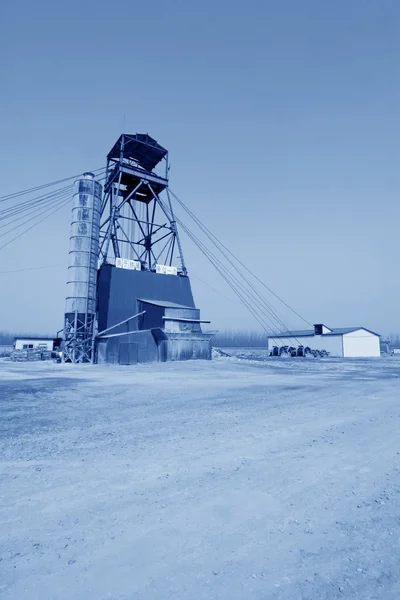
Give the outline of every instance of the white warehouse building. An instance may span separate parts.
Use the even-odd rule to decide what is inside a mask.
[[[294,347],[302,346],[314,350],[325,350],[333,357],[380,357],[380,335],[370,330],[363,327],[341,328],[331,329],[322,324],[316,324],[313,330],[290,331],[275,335],[268,338],[268,350],[271,352],[274,346],[279,348],[283,346]]]
[[[14,350],[37,350],[39,349],[48,351],[52,351],[54,346],[54,338],[42,337],[19,337],[14,339]]]

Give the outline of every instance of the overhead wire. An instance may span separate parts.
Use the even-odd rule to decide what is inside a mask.
[[[56,205],[58,201],[70,200],[70,193],[65,192],[59,196],[54,197],[49,200],[45,203],[46,208],[43,210],[43,205],[39,207],[35,207],[33,211],[31,210],[26,212],[12,221],[4,224],[0,226],[0,228],[6,227],[28,216],[30,216],[22,222],[8,230],[4,231],[0,234],[0,238],[4,237],[13,231],[32,221],[32,219],[42,215]]]
[[[191,273],[191,277],[193,277],[208,287],[213,291],[231,302],[236,303],[240,303],[232,298],[231,298],[227,296],[212,286],[206,281],[196,275],[192,272]]]
[[[21,237],[65,206],[70,202],[73,183],[67,185],[34,197],[20,203],[12,205],[0,210],[0,220],[5,222],[0,226],[0,230],[24,219],[25,220],[0,234],[0,239],[5,238],[11,233],[33,221],[36,221],[29,227],[20,232],[1,246],[0,251]],[[1,202],[11,201],[26,195],[69,181],[79,178],[80,174],[55,181],[0,197]],[[60,265],[46,265],[48,266],[30,267],[32,268],[4,271],[0,271],[1,274],[36,270],[56,267]],[[103,180],[105,177],[105,166],[94,170],[90,172],[97,173],[96,180]],[[21,215],[16,218],[11,219],[17,215]],[[38,220],[36,219],[43,216],[43,218]]]
[[[240,282],[229,272],[230,278],[226,269],[226,268],[186,226],[183,222],[180,222],[180,226],[201,251],[208,259],[217,271],[236,295],[237,295],[241,302],[253,316],[272,340],[273,338],[273,332],[266,319],[264,314],[260,312],[260,308],[257,301],[249,302],[248,292]]]
[[[175,220],[177,221],[181,228],[212,264],[238,297],[242,303],[245,303],[248,309],[253,315],[262,327],[269,332],[270,331],[268,325],[263,318],[258,315],[251,307],[242,294],[247,292],[245,291],[239,282],[239,287],[235,276],[230,273],[231,279],[227,278],[227,271],[225,266],[221,262],[182,221],[180,218],[175,215]],[[169,209],[164,203],[164,209]],[[231,281],[234,280],[235,284]]]
[[[59,210],[65,206],[70,202],[70,198],[67,198],[60,201],[55,204],[55,207],[56,208],[49,213],[48,214],[49,207],[46,211],[44,211],[48,213],[43,218],[36,222],[13,238],[1,246],[0,247],[0,251],[24,235],[38,225],[54,214]],[[54,204],[53,206],[49,208],[53,208],[54,208]],[[45,213],[41,213],[41,215],[43,214]],[[38,216],[40,215],[36,215],[36,217]],[[0,237],[4,237],[4,235]]]
[[[42,209],[46,206],[51,206],[57,200],[64,198],[70,198],[71,196],[70,190],[65,190],[58,193],[54,193],[47,198],[43,199],[39,202],[33,203],[32,206],[26,207],[22,211],[17,211],[9,215],[2,217],[0,213],[0,222],[4,221],[4,223],[0,225],[0,230],[24,218],[29,215],[33,215]],[[11,216],[19,215],[14,220],[10,220]]]
[[[276,331],[272,331],[270,327],[268,332],[277,334],[281,333],[287,334],[287,338],[294,340],[298,345],[299,341],[297,339],[292,333],[279,317],[272,307],[266,300],[252,285],[248,280],[232,261],[226,255],[221,249],[217,247],[219,251],[234,269],[234,274],[230,273],[230,277],[235,279],[236,284],[240,283],[237,277],[238,274],[243,279],[248,287],[242,285],[242,292],[252,299],[252,300],[269,320],[273,325]],[[184,224],[180,220],[181,228]],[[249,308],[247,299],[246,308]],[[226,265],[222,267],[226,270]],[[194,243],[198,244],[198,240]]]
[[[171,190],[171,194],[184,209],[219,250],[229,261],[233,266],[233,264],[228,258],[223,250],[224,250],[239,264],[262,285],[283,304],[301,319],[308,324],[312,326],[312,324],[310,323],[274,292],[256,275],[245,265],[212,233],[176,195]],[[265,299],[264,300],[271,308],[271,310],[274,310],[271,304]],[[252,284],[246,279],[247,283],[250,285]],[[235,268],[240,272],[240,271],[235,264]],[[280,324],[284,325],[282,320]],[[242,272],[241,275],[245,277]],[[289,329],[288,333],[290,333]]]
[[[79,178],[83,174],[82,173],[75,175],[48,183],[44,184],[17,192],[6,195],[0,197],[0,202],[3,202],[7,200],[11,199],[50,187],[57,185],[64,182]],[[98,172],[105,171],[105,167],[100,167],[87,172],[97,173]]]
[[[204,232],[207,232],[207,235],[214,239],[217,244],[218,244],[227,252],[251,275],[279,301],[304,322],[313,327],[311,323],[301,315],[294,309],[269,287],[236,256],[213,234],[183,202],[171,189],[169,192],[179,204]]]
[[[272,339],[274,332],[269,324],[269,321],[275,322],[275,327],[277,327],[276,317],[270,311],[257,296],[252,293],[251,289],[246,288],[239,280],[236,273],[232,273],[190,230],[176,215],[175,219],[188,236],[199,248],[202,252],[210,261],[241,301],[256,319],[263,328],[269,335]],[[169,208],[164,203],[164,210]],[[253,304],[249,303],[249,298],[251,299]],[[297,338],[290,336],[294,340]],[[227,275],[229,272],[229,278]]]
[[[69,185],[62,188],[60,188],[54,191],[34,198],[17,205],[13,205],[0,211],[0,221],[5,220],[15,215],[26,211],[27,210],[44,202],[48,199],[50,199],[59,194],[63,192],[70,192],[74,186]]]
[[[47,269],[52,268],[59,268],[63,266],[61,265],[44,265],[42,266],[32,267],[21,269],[15,269],[3,271],[0,271],[0,274],[10,274],[24,272],[30,271]]]
[[[0,228],[3,229],[18,222],[15,226],[1,232],[0,239],[6,237],[11,233],[45,214],[44,218],[38,221],[1,246],[0,250],[4,248],[51,215],[70,201],[73,184],[68,185],[29,199],[21,203],[12,205],[0,210],[0,221],[4,221]],[[10,194],[0,198],[1,202],[9,202],[14,201],[24,195],[39,191],[78,178],[79,174],[73,176]],[[102,179],[104,176],[105,166],[91,171],[97,174],[97,178]]]

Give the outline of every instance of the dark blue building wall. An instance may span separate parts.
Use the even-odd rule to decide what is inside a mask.
[[[141,302],[139,304],[139,311],[145,311],[145,314],[141,316],[138,320],[138,325],[140,329],[163,328],[164,326],[163,318],[165,309],[163,307]]]
[[[106,363],[117,364],[121,362],[121,346],[131,345],[136,346],[136,362],[154,362],[160,360],[159,345],[150,331],[143,331],[120,337],[109,338],[99,341],[97,349],[97,362],[100,364]]]
[[[200,316],[200,312],[195,307],[189,277],[156,274],[146,271],[133,271],[117,268],[110,265],[103,265],[98,274],[98,328],[100,332],[145,310],[145,314],[108,332],[113,337],[98,339],[97,350],[98,363],[131,364],[138,362],[148,362],[170,360],[211,359],[211,336],[201,333],[200,324],[195,322]],[[181,306],[160,306],[150,303],[151,300],[159,302],[170,302]],[[185,319],[194,319],[195,323],[186,323]],[[129,334],[114,337],[118,333]],[[163,316],[171,318],[165,320]]]
[[[163,300],[195,308],[189,277],[175,276],[176,275],[162,275],[146,271],[137,271],[118,268],[110,265],[102,265],[98,277],[98,329],[102,331],[138,313],[140,309],[138,300]],[[112,331],[115,333],[138,330],[139,325],[136,319]]]

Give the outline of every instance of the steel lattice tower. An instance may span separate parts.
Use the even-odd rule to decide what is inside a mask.
[[[107,167],[103,201],[101,211],[99,256],[101,263],[120,264],[122,260],[128,268],[158,272],[162,269],[174,269],[174,263],[178,262],[175,269],[178,273],[186,275],[186,269],[174,215],[168,191],[168,152],[147,134],[122,134],[107,156]]]

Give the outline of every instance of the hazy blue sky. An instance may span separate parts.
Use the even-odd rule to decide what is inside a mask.
[[[120,0],[116,3],[97,1],[4,0],[0,25],[1,95],[0,155],[2,171],[1,195],[102,166],[107,153],[125,125],[127,132],[148,132],[171,152],[171,187],[207,225],[265,281],[311,322],[324,322],[331,326],[363,325],[383,333],[400,329],[399,225],[400,221],[400,3],[396,0],[256,0],[150,1]],[[52,331],[62,327],[63,318],[70,212],[68,207],[0,253],[1,271],[57,263],[61,268],[26,273],[0,274],[0,328]],[[193,277],[192,285],[203,317],[210,317],[217,328],[257,327],[243,307],[223,299]],[[233,294],[183,235],[184,250],[189,270],[229,297]]]

